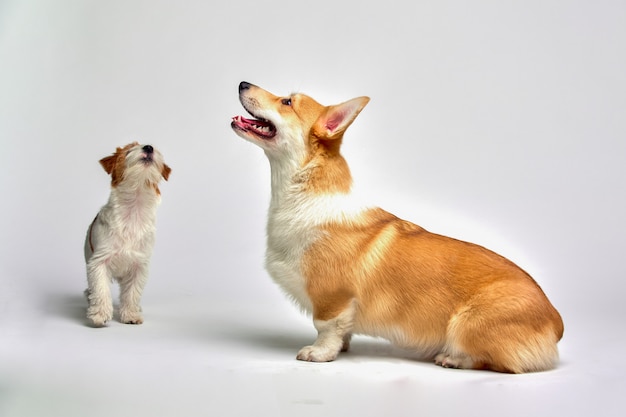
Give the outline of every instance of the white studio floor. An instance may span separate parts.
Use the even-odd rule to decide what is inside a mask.
[[[179,294],[166,298],[144,297],[145,324],[138,326],[124,325],[114,320],[108,327],[97,329],[86,326],[84,316],[86,304],[80,294],[52,294],[43,298],[39,308],[28,312],[25,305],[9,301],[2,327],[0,374],[0,413],[3,417],[84,416],[340,416],[353,415],[376,416],[597,416],[624,416],[623,396],[626,392],[626,377],[622,360],[626,339],[619,319],[566,317],[566,334],[560,345],[562,361],[557,370],[537,374],[507,375],[481,371],[450,370],[412,359],[409,353],[394,349],[383,340],[355,337],[351,351],[332,363],[305,363],[295,360],[297,350],[314,339],[315,333],[311,323],[286,301],[277,298],[264,305],[209,305],[199,296]]]

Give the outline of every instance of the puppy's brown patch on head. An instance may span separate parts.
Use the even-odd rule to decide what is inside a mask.
[[[138,142],[133,142],[122,147],[118,147],[115,153],[100,160],[99,162],[106,172],[112,176],[111,185],[112,187],[116,187],[122,181],[125,168],[125,164],[127,152],[133,147],[139,145]]]

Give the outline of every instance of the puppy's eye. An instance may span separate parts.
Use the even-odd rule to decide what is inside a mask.
[[[292,102],[291,98],[285,98],[283,99],[282,100],[282,104],[287,106],[291,106]]]

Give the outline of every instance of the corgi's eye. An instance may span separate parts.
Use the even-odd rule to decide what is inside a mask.
[[[285,98],[283,99],[282,100],[282,104],[287,106],[291,106],[292,103],[291,98]]]

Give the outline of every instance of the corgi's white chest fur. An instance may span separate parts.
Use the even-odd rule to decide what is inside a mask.
[[[268,216],[267,235],[266,267],[270,275],[283,290],[308,313],[312,313],[312,304],[306,289],[306,280],[302,271],[302,261],[306,250],[324,233],[319,227],[329,223],[354,222],[368,208],[350,194],[315,194],[303,192],[298,184],[291,183],[286,187],[281,187],[275,184],[274,190],[281,189],[286,191],[273,194]]]

